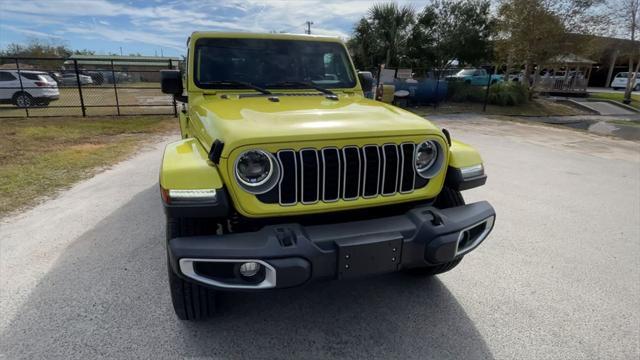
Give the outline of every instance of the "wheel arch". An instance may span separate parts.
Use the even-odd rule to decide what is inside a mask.
[[[159,182],[162,189],[178,189],[182,190],[201,189],[220,189],[224,187],[224,183],[217,166],[208,159],[208,154],[198,141],[193,138],[188,138],[168,144],[165,148],[160,170]]]
[[[479,152],[471,146],[456,139],[452,139],[450,148],[449,149],[450,153],[449,160],[449,167],[459,168],[472,166],[480,164],[483,162]]]

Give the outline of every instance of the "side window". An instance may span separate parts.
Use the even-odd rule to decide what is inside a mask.
[[[16,77],[11,74],[12,73],[6,72],[0,72],[0,81],[11,81],[16,80]]]
[[[21,73],[21,76],[26,79],[34,81],[42,80],[39,78],[39,74],[27,73]]]

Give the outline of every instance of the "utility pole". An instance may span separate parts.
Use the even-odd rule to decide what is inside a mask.
[[[306,34],[311,34],[311,25],[315,24],[311,21],[306,21],[305,23],[307,26]]]

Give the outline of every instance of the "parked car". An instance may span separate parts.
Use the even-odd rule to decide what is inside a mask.
[[[504,81],[504,76],[496,74],[489,75],[485,69],[477,68],[469,68],[467,69],[463,69],[453,75],[445,77],[449,81],[461,81],[471,85],[478,86],[486,86],[488,83],[493,84]],[[489,76],[491,79],[490,81]]]
[[[113,72],[109,70],[101,70],[99,72],[103,80],[103,82],[105,82],[109,84],[113,84],[115,82],[119,84],[120,83],[126,82],[130,80],[129,76],[128,74],[124,72],[118,71]]]
[[[0,102],[5,103],[11,103],[18,107],[24,108],[36,106],[47,106],[51,101],[59,98],[59,91],[57,83],[46,72],[34,71],[28,71],[6,70],[0,70]]]
[[[195,320],[215,312],[216,291],[259,291],[300,286],[316,280],[345,279],[401,271],[428,277],[451,270],[483,242],[493,228],[496,213],[487,201],[465,204],[460,191],[484,185],[486,179],[482,159],[475,149],[450,137],[448,132],[416,115],[365,97],[363,93],[371,88],[371,78],[356,73],[344,44],[337,38],[283,34],[196,32],[191,35],[186,53],[192,56],[184,79],[180,70],[161,70],[161,90],[190,105],[178,114],[182,139],[166,146],[160,168],[159,184],[166,217],[168,283],[175,312],[180,319]]]
[[[59,72],[51,71],[47,74],[59,85],[60,85],[62,81],[62,74]]]
[[[621,90],[626,89],[628,82],[629,74],[631,73],[625,72],[619,72],[614,78],[611,83],[611,87],[615,90]],[[640,91],[640,73],[637,73],[634,84],[631,85],[635,91]]]
[[[61,81],[61,85],[66,86],[78,86],[78,78],[81,85],[89,85],[93,84],[93,79],[89,76],[81,74],[76,75],[76,72],[67,72],[62,74]]]

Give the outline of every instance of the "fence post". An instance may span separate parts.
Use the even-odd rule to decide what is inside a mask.
[[[18,58],[15,58],[16,67],[19,81],[20,85],[21,92],[24,93],[24,88],[21,76],[20,65],[19,67],[19,62]],[[25,106],[26,117],[28,118],[29,116],[28,106]]]
[[[81,82],[79,76],[79,72],[78,68],[77,59],[74,59],[74,65],[77,83],[79,94],[82,112],[82,116],[86,118],[86,111],[84,102],[82,89]]]
[[[175,97],[175,95],[174,94],[172,102],[173,106],[174,113],[174,117],[176,117],[178,116],[177,109],[177,105]],[[173,69],[172,59],[169,59],[169,69]]]
[[[113,84],[115,96],[117,111],[118,116],[122,115],[120,113],[118,93],[117,89],[115,72],[114,68],[114,64],[113,59],[111,59],[111,63],[112,77]]]
[[[433,106],[435,110],[438,107],[439,103],[438,94],[439,86],[440,74],[441,76],[439,69],[437,69],[435,70],[436,74],[436,82],[434,91],[435,93],[435,100]]]
[[[492,74],[489,74],[487,70],[488,75],[488,79],[486,88],[484,100],[483,105],[483,112],[486,112],[487,105],[489,96],[490,88],[492,81]],[[495,70],[494,68],[494,73],[497,73],[497,65]],[[508,74],[506,74],[507,78],[507,82],[508,80]]]

